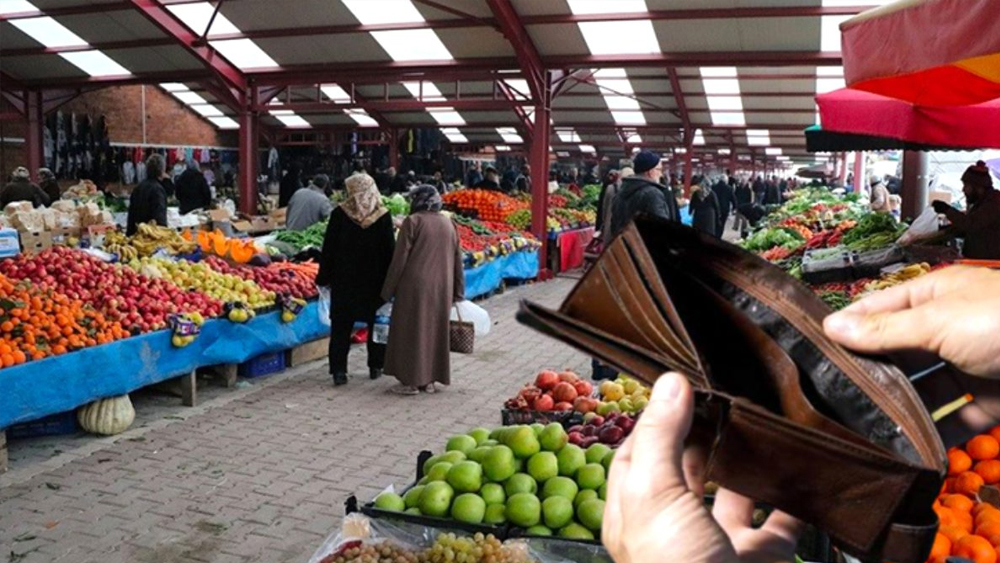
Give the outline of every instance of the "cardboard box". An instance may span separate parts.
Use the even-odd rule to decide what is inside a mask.
[[[228,210],[224,209],[213,209],[208,212],[210,218],[213,222],[230,221],[232,218]]]
[[[103,247],[105,237],[107,232],[116,230],[116,225],[93,225],[88,227],[86,231],[92,247]]]
[[[67,228],[60,228],[54,229],[49,233],[51,237],[51,245],[66,245],[69,238],[77,238],[81,237],[82,229],[77,227],[71,227]]]
[[[252,232],[272,231],[277,227],[277,221],[268,216],[254,216],[251,221],[252,227]]]
[[[36,253],[47,248],[51,247],[53,243],[52,236],[49,232],[41,231],[28,232],[22,231],[19,234],[21,247],[21,251],[27,253]]]
[[[253,225],[248,221],[241,220],[239,221],[235,221],[231,223],[231,226],[234,231],[237,231],[247,233],[252,231]]]
[[[15,229],[9,228],[0,228],[0,258],[5,258],[17,256],[20,252],[18,233]]]

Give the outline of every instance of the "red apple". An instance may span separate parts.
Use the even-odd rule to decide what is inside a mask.
[[[573,408],[571,403],[567,402],[559,402],[554,405],[553,410],[556,411],[569,411]]]
[[[559,380],[563,382],[574,383],[580,380],[578,375],[571,371],[567,370],[562,372],[558,374]]]
[[[553,397],[556,402],[561,402],[572,403],[577,397],[577,393],[573,385],[567,382],[561,382],[555,386],[552,392]]]
[[[624,432],[620,427],[615,426],[602,429],[598,436],[601,442],[605,444],[616,444],[624,438]]]
[[[593,391],[593,387],[591,383],[584,380],[580,380],[573,383],[578,395],[588,397],[592,395]]]
[[[581,433],[577,432],[572,432],[568,434],[568,442],[575,445],[580,445],[585,438]]]
[[[551,390],[560,382],[559,375],[552,371],[543,371],[536,376],[535,385],[542,390]]]
[[[586,414],[587,413],[592,412],[597,408],[598,400],[588,396],[580,395],[574,401],[574,409],[578,412]]]
[[[552,411],[555,406],[553,398],[550,395],[544,394],[538,397],[534,402],[534,410],[539,411]]]

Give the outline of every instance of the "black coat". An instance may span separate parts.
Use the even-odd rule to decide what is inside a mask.
[[[475,189],[480,189],[492,191],[502,191],[501,187],[498,182],[489,180],[485,178],[472,187]]]
[[[734,196],[735,198],[735,207],[738,211],[745,206],[749,206],[753,201],[753,193],[749,185],[750,184],[743,183],[736,187]]]
[[[201,208],[207,210],[211,207],[211,190],[204,176],[200,171],[192,169],[188,169],[178,177],[175,187],[176,192],[176,196],[179,202],[179,210],[181,214],[185,214],[193,210]]]
[[[755,201],[760,204],[764,204],[765,200],[766,190],[767,189],[765,183],[760,178],[753,183],[753,192],[755,197]]]
[[[53,178],[41,182],[40,187],[41,189],[50,200],[50,204],[61,199],[62,192],[57,180]]]
[[[354,315],[356,320],[367,320],[384,303],[380,296],[395,248],[395,238],[391,214],[387,213],[366,229],[362,229],[338,207],[331,214],[324,240],[322,256],[316,281],[317,285],[331,287],[331,310],[346,311]]]
[[[132,191],[129,202],[126,234],[130,236],[136,234],[138,224],[154,221],[160,226],[167,226],[166,210],[167,212],[166,194],[160,182],[155,179],[147,178]]]
[[[287,206],[293,194],[299,189],[303,187],[301,182],[300,175],[298,170],[292,169],[287,172],[280,182],[279,189],[279,198],[278,207],[283,208]]]
[[[722,179],[713,186],[712,190],[718,200],[719,208],[719,221],[723,223],[729,215],[735,203],[735,195],[733,187]]]
[[[0,192],[0,209],[4,208],[10,203],[23,201],[32,203],[35,208],[50,205],[49,197],[36,185],[27,180],[13,180],[4,187]]]
[[[767,183],[763,205],[780,205],[782,202],[782,193],[778,185],[773,183]]]
[[[691,200],[692,214],[692,226],[697,229],[716,237],[720,236],[719,229],[720,203],[713,190],[709,188],[701,188],[703,189],[693,195]]]
[[[644,214],[660,218],[680,222],[679,213],[675,199],[669,189],[662,185],[640,176],[631,176],[624,179],[612,205],[611,231],[610,236],[614,236],[621,232],[637,215]]]

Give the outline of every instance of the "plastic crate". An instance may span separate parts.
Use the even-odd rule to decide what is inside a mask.
[[[238,370],[238,375],[245,378],[254,378],[272,374],[283,371],[286,367],[285,358],[285,353],[283,351],[270,353],[260,355],[239,365]]]
[[[34,421],[14,425],[6,429],[8,438],[27,438],[73,434],[80,430],[75,410],[48,416]]]
[[[538,423],[542,424],[546,424],[554,422],[560,423],[564,428],[583,423],[583,415],[575,411],[544,411],[522,410],[502,409],[501,414],[503,426],[507,426]]]

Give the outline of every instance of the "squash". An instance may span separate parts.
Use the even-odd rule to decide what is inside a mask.
[[[225,257],[230,247],[230,240],[223,235],[220,231],[216,230],[212,235],[214,239],[213,242],[214,253],[221,257]]]
[[[122,433],[131,426],[135,418],[135,411],[128,395],[126,394],[121,396],[102,399],[91,403],[78,409],[77,416],[79,424],[84,430],[96,434],[109,436]]]
[[[212,237],[213,235],[206,231],[199,231],[197,235],[197,241],[201,249],[205,253],[209,253],[212,249]]]
[[[239,264],[245,264],[249,262],[252,257],[256,254],[256,249],[252,240],[250,241],[243,241],[233,240],[230,245],[230,255],[233,261]]]

